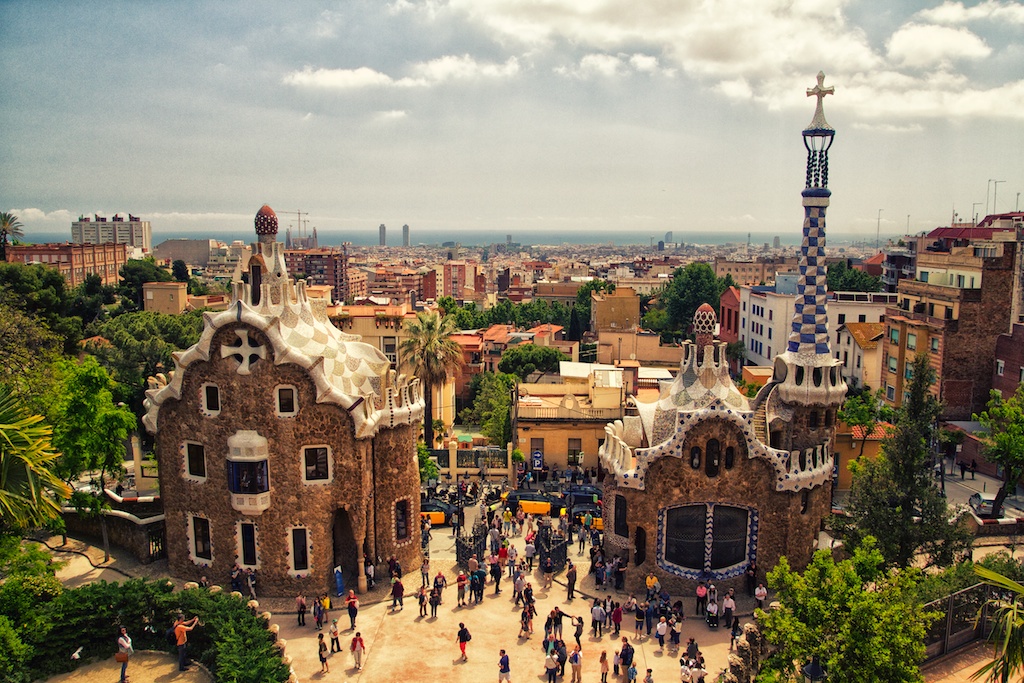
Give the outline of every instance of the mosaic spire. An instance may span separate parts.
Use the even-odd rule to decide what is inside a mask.
[[[807,152],[806,185],[802,195],[805,215],[800,260],[796,303],[787,350],[798,355],[830,355],[829,339],[827,325],[827,269],[825,263],[825,216],[831,194],[828,188],[828,151],[836,131],[825,121],[822,102],[825,96],[834,93],[834,87],[824,87],[824,74],[819,72],[816,86],[807,90],[807,96],[817,98],[816,110],[810,126],[802,133]]]

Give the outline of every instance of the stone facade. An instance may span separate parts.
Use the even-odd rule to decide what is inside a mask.
[[[418,565],[419,478],[414,435],[424,410],[418,383],[396,377],[383,353],[334,328],[306,295],[304,285],[288,280],[265,206],[256,219],[261,239],[250,262],[249,284],[237,283],[228,311],[206,315],[203,335],[194,347],[175,355],[176,371],[168,378],[155,378],[147,395],[146,427],[155,434],[166,525],[166,549],[172,573],[193,581],[202,575],[223,584],[235,564],[257,570],[261,595],[318,594],[334,588],[334,566],[341,566],[346,587],[364,588],[363,556],[378,563],[394,555],[407,569]]]

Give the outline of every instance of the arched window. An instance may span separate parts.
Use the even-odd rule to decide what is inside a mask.
[[[720,454],[720,442],[716,439],[709,439],[706,445],[705,464],[705,472],[707,476],[714,477],[719,474],[720,462],[719,464]]]
[[[735,449],[732,445],[725,448],[725,455],[724,466],[726,470],[732,469],[735,463]]]
[[[817,410],[812,410],[808,416],[808,426],[810,429],[814,429],[818,428],[819,422],[819,414]]]
[[[806,514],[808,510],[809,504],[809,491],[805,490],[801,492],[800,505],[800,514]]]
[[[691,448],[690,455],[690,463],[692,468],[696,470],[700,468],[701,462],[701,449],[695,446]]]

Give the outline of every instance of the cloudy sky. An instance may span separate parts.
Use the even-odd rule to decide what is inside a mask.
[[[994,207],[990,179],[998,180],[996,212],[1013,210],[1024,182],[1024,2],[910,2],[886,0],[417,0],[322,2],[148,2],[0,0],[0,209],[19,213],[27,230],[65,230],[78,214],[130,212],[152,220],[156,231],[244,229],[263,202],[282,212],[302,208],[319,228],[374,232],[378,223],[434,230],[564,231],[637,233],[639,242],[664,231],[799,232],[804,153],[799,133],[811,120],[815,101],[804,96],[820,69],[837,92],[825,100],[826,118],[838,131],[831,155],[829,229],[873,237],[880,208],[883,232],[929,229]]]

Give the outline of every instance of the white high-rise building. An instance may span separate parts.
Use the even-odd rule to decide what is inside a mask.
[[[95,214],[93,219],[82,216],[71,225],[72,244],[97,244],[112,243],[129,245],[129,257],[139,257],[152,252],[152,232],[151,223],[129,213],[127,222],[121,215],[116,214],[110,219]]]

